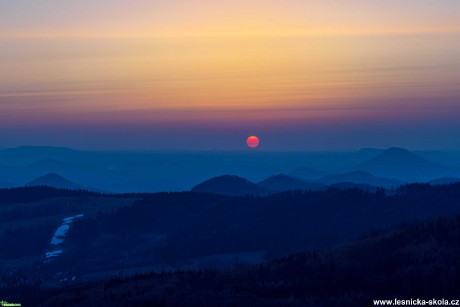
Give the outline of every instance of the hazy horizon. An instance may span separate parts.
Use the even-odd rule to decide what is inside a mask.
[[[460,150],[446,150],[435,148],[412,148],[400,146],[378,147],[360,147],[344,149],[316,149],[310,150],[306,149],[300,150],[268,150],[260,147],[252,150],[248,149],[243,146],[239,149],[160,149],[147,149],[149,148],[128,149],[119,147],[107,148],[76,147],[44,144],[46,145],[29,145],[7,146],[0,146],[0,150],[22,149],[26,148],[37,149],[67,149],[76,151],[91,152],[104,152],[149,153],[215,153],[242,153],[246,154],[269,153],[335,153],[333,152],[342,153],[351,153],[368,150],[373,151],[384,151],[393,148],[401,148],[413,152],[433,152],[456,153],[460,152]]]

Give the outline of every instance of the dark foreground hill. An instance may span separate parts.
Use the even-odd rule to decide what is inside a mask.
[[[33,287],[29,288],[29,296],[25,297],[22,302],[40,306],[236,306],[373,306],[373,300],[418,298],[429,300],[435,298],[458,299],[458,286],[460,282],[460,215],[425,222],[409,224],[390,232],[369,235],[342,247],[312,252],[300,253],[258,265],[242,266],[227,270],[199,270],[144,274],[127,277],[116,277],[105,280],[73,285],[62,288],[37,292]]]
[[[139,268],[161,270],[195,268],[229,267],[242,263],[255,263],[302,251],[327,247],[344,243],[369,231],[391,228],[400,223],[460,213],[460,184],[447,186],[414,185],[404,186],[391,195],[385,195],[381,188],[369,193],[359,189],[331,189],[319,191],[303,191],[287,192],[263,197],[259,196],[234,197],[190,192],[154,194],[136,202],[132,205],[115,210],[102,212],[96,216],[75,221],[63,246],[65,252],[51,265],[45,269],[56,272],[69,270],[80,279],[90,278],[96,271],[100,276],[122,271],[130,272],[132,268]],[[45,243],[50,237],[44,237]]]
[[[94,192],[83,190],[78,190],[58,189],[53,187],[45,186],[27,186],[29,187],[6,188],[0,189],[0,204],[15,203],[25,203],[48,199],[54,198],[65,197],[81,197],[102,196],[102,194]],[[17,210],[21,210],[19,206]]]
[[[452,281],[458,279],[458,221],[410,224],[401,232],[391,230],[399,224],[460,214],[460,184],[433,186],[426,184],[404,185],[387,196],[382,188],[371,192],[358,189],[331,189],[315,191],[292,191],[265,196],[236,197],[194,192],[127,195],[105,195],[83,191],[71,191],[40,187],[0,190],[0,242],[6,247],[0,250],[0,298],[14,302],[33,297],[37,290],[44,291],[43,304],[71,306],[88,299],[85,281],[102,280],[101,284],[91,283],[95,288],[105,287],[105,293],[94,293],[95,307],[103,299],[119,301],[118,306],[136,305],[130,298],[136,298],[141,307],[144,294],[151,306],[178,305],[187,300],[200,306],[222,306],[220,299],[235,307],[246,300],[260,306],[284,306],[307,305],[334,306],[336,299],[348,303],[395,292],[396,297],[415,294],[449,295]],[[116,285],[125,281],[103,282],[109,277],[177,270],[194,270],[200,277],[186,273],[163,274],[151,284],[135,284],[136,290],[118,289]],[[61,296],[65,301],[48,301],[48,289],[78,283],[83,292]],[[77,215],[82,216],[73,221],[63,242],[50,246],[56,232],[66,220]],[[311,250],[324,250],[278,268],[279,258]],[[336,248],[367,233],[377,231],[386,233],[363,240],[344,248]],[[425,285],[429,282],[440,283],[447,292],[433,292]],[[43,261],[47,252],[63,250],[50,264]],[[242,269],[242,265],[264,263],[268,261],[267,271],[265,265]],[[400,239],[390,240],[395,233]],[[405,292],[398,292],[395,287],[401,287]],[[209,270],[220,267],[226,271]],[[226,301],[235,296],[235,301]]]
[[[441,178],[438,178],[430,181],[429,183],[432,185],[441,185],[454,184],[460,182],[460,178],[454,177],[445,177]]]

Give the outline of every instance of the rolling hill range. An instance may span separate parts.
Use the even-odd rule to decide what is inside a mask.
[[[271,176],[261,181],[256,184],[244,178],[233,175],[225,175],[212,178],[205,181],[195,186],[191,191],[198,192],[225,195],[241,196],[250,195],[263,195],[298,190],[310,191],[325,190],[330,188],[341,189],[347,189],[354,188],[369,191],[376,191],[378,187],[389,188],[396,188],[402,184],[400,181],[372,176],[371,174],[363,172],[353,172],[344,174],[330,175],[318,181],[320,182],[308,181],[282,174]]]
[[[375,176],[389,179],[393,178],[403,181],[426,181],[447,176],[451,177],[460,176],[460,172],[441,165],[445,162],[450,165],[460,165],[460,154],[420,152],[415,154],[406,150],[393,148],[388,150],[371,149],[349,152],[179,152],[99,152],[81,151],[57,147],[20,147],[10,149],[0,150],[0,178],[4,181],[19,184],[31,181],[38,177],[48,173],[56,173],[66,178],[70,178],[82,186],[121,193],[136,193],[171,191],[188,191],[198,182],[223,174],[233,174],[247,179],[253,182],[258,182],[275,174],[284,173],[291,177],[309,182],[316,181],[327,176],[355,171],[362,171],[370,173]],[[354,182],[352,177],[330,181],[336,183],[341,180]],[[425,157],[432,157],[440,163],[434,163]],[[374,184],[386,185],[386,182],[378,182]]]

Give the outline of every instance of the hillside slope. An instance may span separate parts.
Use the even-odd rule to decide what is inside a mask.
[[[119,306],[126,305],[173,306],[325,306],[372,306],[375,299],[412,298],[430,299],[434,298],[457,299],[460,280],[460,263],[457,259],[460,252],[460,215],[421,223],[414,223],[390,232],[371,235],[342,247],[314,252],[300,253],[258,265],[238,267],[231,270],[182,271],[169,273],[153,273],[128,277],[116,277],[100,282],[91,282],[42,292],[28,298],[31,304],[42,306],[60,305],[73,306],[88,304]]]

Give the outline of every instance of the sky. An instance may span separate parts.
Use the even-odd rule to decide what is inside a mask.
[[[460,0],[395,0],[381,1],[359,0],[251,0],[214,1],[208,0],[114,0],[108,1],[16,0],[0,1],[0,148],[27,145],[56,145],[83,149],[158,150],[247,150],[245,139],[251,135],[260,136],[260,150],[278,151],[305,150],[352,150],[361,148],[398,146],[417,149],[460,150]]]

